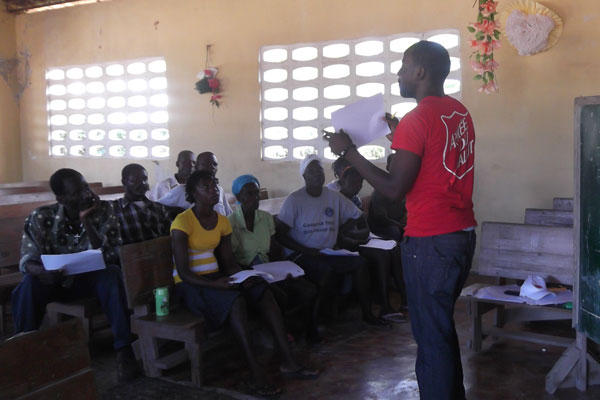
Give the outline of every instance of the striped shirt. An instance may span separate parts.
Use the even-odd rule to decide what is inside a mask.
[[[218,219],[216,226],[210,230],[204,229],[194,214],[192,209],[188,209],[176,217],[171,226],[171,231],[175,230],[179,230],[187,234],[188,240],[189,267],[191,271],[198,275],[203,275],[219,271],[219,267],[214,252],[223,237],[231,234],[232,230],[229,220],[221,214],[217,213]],[[177,269],[174,268],[173,275],[176,283],[181,282],[181,278],[178,276]]]

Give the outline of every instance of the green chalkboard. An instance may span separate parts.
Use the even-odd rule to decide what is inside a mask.
[[[575,292],[577,329],[595,341],[600,343],[600,96],[578,98],[575,102],[575,153],[576,167],[575,230],[575,269],[577,273]]]

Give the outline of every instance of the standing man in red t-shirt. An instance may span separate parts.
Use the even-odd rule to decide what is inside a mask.
[[[406,196],[407,222],[402,249],[403,272],[406,284],[411,325],[418,348],[416,367],[421,399],[465,399],[459,345],[453,318],[454,306],[470,270],[475,244],[475,222],[472,199],[474,164],[475,135],[471,115],[460,102],[444,94],[443,84],[449,72],[450,62],[448,53],[440,44],[422,40],[406,50],[398,77],[401,95],[406,98],[415,98],[419,105],[400,120],[388,118],[389,126],[395,130],[391,148],[396,151],[389,173],[378,168],[362,157],[347,134],[340,132],[329,137],[332,152],[345,157],[375,189],[392,199],[400,199]]]

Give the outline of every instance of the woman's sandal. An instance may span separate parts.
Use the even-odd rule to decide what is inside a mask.
[[[298,369],[294,371],[284,371],[280,369],[282,375],[289,378],[301,380],[309,380],[318,378],[321,372],[317,369],[312,369],[308,367],[303,366]]]
[[[395,312],[397,313],[391,312],[393,313],[388,313],[380,316],[380,318],[393,323],[404,323],[408,322],[408,318],[407,317],[404,313],[400,312]]]

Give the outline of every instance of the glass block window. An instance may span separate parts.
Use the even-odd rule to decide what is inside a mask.
[[[461,95],[460,39],[458,29],[399,34],[383,37],[375,37],[325,42],[261,47],[259,57],[259,80],[260,84],[262,160],[291,160],[304,158],[306,154],[315,153],[331,161],[336,158],[322,138],[321,130],[333,131],[330,114],[348,104],[379,93],[383,94],[387,109],[400,118],[417,105],[413,99],[401,98],[396,75],[401,66],[404,51],[419,40],[428,40],[440,43],[448,50],[451,58],[451,71],[445,83],[445,93],[458,99]],[[389,153],[389,140],[382,138],[358,149],[367,158],[373,160],[385,158]]]
[[[168,99],[165,59],[161,57],[96,64],[50,68],[46,72],[46,88],[49,135],[49,154],[53,157],[127,158],[136,159],[162,159],[169,158]]]

